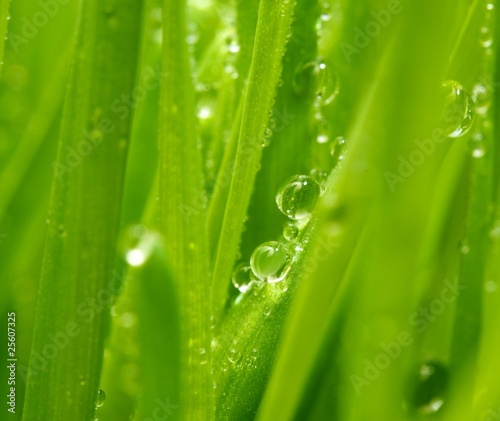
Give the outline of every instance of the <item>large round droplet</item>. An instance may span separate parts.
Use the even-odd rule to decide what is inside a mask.
[[[234,269],[232,276],[232,283],[239,291],[243,293],[247,291],[255,279],[253,275],[252,269],[248,265],[240,264]]]
[[[448,81],[443,84],[443,88],[446,96],[445,101],[445,109],[443,115],[443,119],[445,134],[451,138],[457,138],[462,136],[467,133],[474,123],[475,113],[474,103],[471,97],[459,83],[455,81]]]
[[[434,361],[428,361],[421,365],[416,377],[416,386],[413,397],[413,406],[415,411],[423,415],[429,415],[438,412],[442,407],[445,401],[445,395],[448,387],[449,377],[448,369],[441,363]]]
[[[250,260],[250,265],[254,275],[263,281],[270,283],[280,282],[284,279],[290,270],[292,260],[289,250],[282,244],[275,241],[272,241],[259,245],[254,251]]]
[[[294,220],[298,220],[310,217],[318,201],[321,190],[319,184],[312,177],[304,175],[299,175],[291,178],[281,187],[276,197],[276,202],[281,212],[286,216]]]

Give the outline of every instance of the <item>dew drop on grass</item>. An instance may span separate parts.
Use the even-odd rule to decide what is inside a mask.
[[[297,175],[286,181],[279,190],[276,196],[276,202],[278,207],[283,214],[293,220],[299,220],[310,217],[318,201],[321,191],[319,183],[310,176],[302,175]]]
[[[310,172],[311,177],[315,179],[322,189],[324,189],[324,187],[328,179],[328,172],[317,169],[312,169]]]
[[[297,238],[299,234],[299,229],[294,223],[290,222],[287,222],[285,226],[283,231],[283,235],[286,240],[291,241],[295,241]]]
[[[207,364],[208,362],[208,354],[206,349],[204,348],[200,348],[199,352],[200,360],[200,364],[203,365]]]
[[[481,133],[477,133],[469,140],[468,144],[473,158],[481,158],[485,156],[487,151],[486,146],[486,142],[483,135]]]
[[[317,66],[319,69],[317,73],[317,77],[318,81],[317,85],[316,96],[317,105],[325,106],[331,104],[337,95],[339,90],[338,83],[338,75],[332,70],[330,65],[326,63],[323,59],[320,59]]]
[[[436,413],[441,409],[444,403],[449,380],[449,376],[448,369],[441,363],[434,361],[428,361],[421,365],[417,374],[417,382],[413,397],[413,406],[417,412],[423,415],[430,415]]]
[[[105,393],[102,389],[99,389],[96,400],[96,406],[97,408],[102,407],[104,403],[106,398],[106,394]]]
[[[120,247],[123,252],[126,262],[131,266],[138,267],[144,264],[150,255],[154,245],[157,240],[157,236],[154,232],[150,232],[144,225],[137,225],[127,228],[122,235]]]
[[[329,146],[331,156],[336,160],[334,161],[339,161],[343,160],[346,142],[345,138],[341,136],[339,136],[332,140],[332,141]]]
[[[232,348],[229,352],[228,359],[231,363],[235,364],[236,363],[240,360],[241,356],[241,352],[239,352],[236,348]]]
[[[492,46],[493,42],[493,36],[492,32],[490,28],[485,26],[480,29],[480,33],[479,38],[480,43],[484,48],[488,48]]]
[[[467,133],[473,124],[475,116],[475,109],[474,102],[470,96],[458,82],[454,81],[448,81],[443,84],[443,88],[446,96],[445,99],[445,107],[443,115],[443,119],[445,134],[451,138],[457,138],[462,136]]]
[[[250,265],[254,275],[263,281],[270,283],[274,283],[282,281],[286,276],[290,269],[292,261],[291,255],[285,245],[275,241],[271,241],[258,246],[254,251],[250,260]]]
[[[492,93],[487,87],[480,83],[477,83],[472,90],[472,98],[474,101],[475,109],[476,113],[482,115],[486,113],[489,109],[491,105],[492,101]]]
[[[315,61],[299,65],[295,71],[292,83],[293,89],[297,96],[304,97],[315,96],[315,104],[318,106],[326,106],[332,103],[339,91],[338,76],[333,70],[331,66],[323,58],[319,58]]]
[[[249,289],[251,285],[254,280],[254,278],[251,267],[244,264],[240,264],[234,269],[232,276],[232,283],[240,292],[245,293]]]

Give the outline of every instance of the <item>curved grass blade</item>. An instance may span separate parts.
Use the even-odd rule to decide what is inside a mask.
[[[228,284],[236,257],[246,214],[262,153],[262,141],[268,120],[268,114],[281,72],[281,63],[290,28],[292,14],[295,2],[286,0],[277,1],[263,0],[260,5],[251,69],[245,95],[245,104],[242,111],[242,119],[233,171],[231,173],[231,183],[215,260],[212,285],[212,304],[215,317],[219,319],[226,303]],[[275,48],[267,48],[271,43]]]
[[[182,0],[165,0],[163,4],[163,53],[160,109],[159,228],[164,238],[168,240],[165,245],[167,257],[172,264],[172,274],[175,279],[179,302],[181,364],[180,397],[180,418],[211,420],[214,416],[213,382],[209,363],[202,364],[210,350],[210,306],[206,299],[209,293],[208,250],[205,226],[206,221],[201,158],[196,130],[194,93],[186,35],[186,2]]]
[[[107,309],[117,282],[112,272],[114,260],[114,247],[117,237],[122,187],[130,125],[130,116],[123,118],[116,110],[116,102],[124,92],[129,92],[134,84],[142,3],[138,0],[114,1],[103,4],[94,0],[81,2],[75,57],[65,103],[58,160],[54,165],[55,176],[44,260],[24,411],[24,420],[76,420],[88,421],[94,414],[102,362]]]

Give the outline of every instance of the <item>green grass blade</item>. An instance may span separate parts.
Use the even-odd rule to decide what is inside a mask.
[[[272,102],[281,72],[281,63],[290,27],[295,2],[282,0],[277,2],[262,0],[260,6],[251,68],[245,95],[245,103],[242,113],[242,120],[231,183],[215,260],[212,287],[212,301],[215,315],[219,318],[227,298],[228,284],[236,257],[246,214],[262,153],[262,142]],[[272,42],[274,49],[267,48]]]
[[[8,22],[10,18],[9,12],[10,0],[3,0],[0,6],[0,77],[2,69],[4,58],[4,49],[6,36],[7,32]]]
[[[142,241],[153,241],[151,255],[137,273],[134,290],[138,293],[137,308],[139,319],[139,334],[142,387],[139,405],[135,419],[141,421],[149,417],[153,417],[159,412],[170,416],[174,419],[186,419],[180,417],[180,394],[181,352],[180,345],[179,304],[177,300],[177,288],[165,261],[165,252],[160,238],[154,233],[147,233]]]
[[[160,230],[164,238],[168,240],[165,245],[168,260],[172,263],[172,272],[178,290],[181,333],[181,377],[180,394],[181,418],[211,420],[214,416],[214,402],[210,364],[201,363],[210,349],[210,306],[206,299],[209,292],[207,237],[205,231],[205,200],[203,191],[202,166],[196,130],[194,94],[186,36],[186,2],[182,0],[166,0],[164,4],[162,81],[160,105],[160,157],[159,204]]]
[[[55,177],[38,305],[25,406],[24,420],[89,420],[94,414],[102,360],[107,310],[116,282],[113,275],[114,254],[108,246],[116,244],[127,143],[130,131],[130,118],[123,118],[116,110],[114,102],[133,87],[137,57],[141,6],[141,1],[112,2],[105,5],[93,0],[82,2],[74,64],[66,98],[57,165],[54,165]],[[101,306],[91,307],[96,300],[101,302]]]

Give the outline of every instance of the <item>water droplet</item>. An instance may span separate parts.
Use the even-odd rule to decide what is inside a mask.
[[[312,177],[317,181],[319,185],[323,188],[326,183],[328,179],[328,172],[319,170],[317,169],[312,169],[310,172],[311,177]]]
[[[294,224],[290,222],[286,223],[283,231],[283,235],[285,239],[289,241],[293,241],[296,240],[299,234],[299,228]]]
[[[232,54],[235,54],[239,52],[240,50],[240,46],[237,39],[233,36],[229,36],[227,40],[227,47],[228,51]]]
[[[96,400],[96,406],[97,408],[102,407],[104,403],[106,398],[106,394],[105,393],[102,389],[99,389]]]
[[[331,70],[331,66],[324,61],[325,60],[320,59],[318,63],[318,87],[316,92],[317,98],[317,104],[323,106],[329,105],[334,100],[338,93],[338,75]]]
[[[60,224],[58,227],[58,231],[59,235],[61,238],[65,238],[67,236],[67,232],[64,226],[65,225]]]
[[[316,140],[319,144],[323,144],[328,143],[329,139],[330,139],[329,135],[330,131],[328,126],[325,121],[324,123],[325,124],[321,123],[317,126],[316,135]]]
[[[286,276],[291,267],[292,259],[288,250],[284,245],[275,241],[271,241],[258,246],[254,251],[250,260],[250,265],[255,276],[256,276],[260,279],[269,283],[281,282]]]
[[[186,42],[190,45],[194,45],[199,41],[200,35],[199,29],[197,24],[193,22],[192,22],[188,24],[187,29]]]
[[[491,105],[492,101],[492,94],[490,90],[481,83],[477,83],[473,88],[472,93],[472,98],[474,101],[475,109],[476,113],[481,115],[486,113],[489,109]]]
[[[266,317],[270,315],[271,313],[271,307],[266,305],[266,306],[263,307],[263,313]]]
[[[488,48],[492,46],[493,42],[493,36],[492,32],[489,27],[482,27],[480,30],[479,39],[480,43],[484,48]]]
[[[417,376],[417,385],[413,397],[413,405],[417,412],[423,415],[429,415],[438,412],[444,404],[444,397],[448,384],[449,376],[447,368],[441,363],[433,361],[429,361],[420,366]]]
[[[464,255],[468,254],[470,252],[470,248],[468,244],[467,243],[463,243],[460,248],[460,252]]]
[[[204,348],[200,348],[199,352],[200,360],[200,364],[203,365],[208,363],[208,354],[206,349]]]
[[[332,140],[332,141],[329,146],[331,156],[336,160],[334,161],[339,161],[343,160],[346,141],[344,137],[340,136]]]
[[[291,219],[298,220],[310,217],[318,201],[321,191],[319,184],[312,177],[304,175],[298,175],[289,179],[280,189],[276,197],[276,202],[278,207],[283,214]]]
[[[318,58],[316,61],[307,63],[299,66],[295,72],[293,80],[293,88],[296,94],[301,97],[315,96],[315,102],[317,106],[325,106],[331,104],[339,92],[338,79],[338,75],[332,71],[332,66],[326,63],[322,58]]]
[[[446,81],[443,85],[446,94],[445,105],[445,109],[443,115],[445,134],[451,138],[457,138],[462,136],[467,133],[472,126],[474,121],[475,115],[474,103],[472,99],[462,86],[458,82],[452,81]]]
[[[485,156],[487,151],[486,145],[486,141],[481,133],[477,133],[469,140],[468,144],[474,158],[480,158]]]
[[[250,287],[252,283],[255,279],[252,270],[249,265],[241,264],[233,271],[232,278],[232,283],[240,292],[245,293]]]
[[[234,348],[229,351],[228,359],[231,363],[235,364],[236,363],[240,360],[241,356],[241,353],[235,348]]]
[[[125,230],[121,240],[121,248],[125,256],[125,259],[129,265],[136,267],[143,265],[151,253],[154,245],[158,238],[157,234],[148,230],[144,225],[134,225]]]

